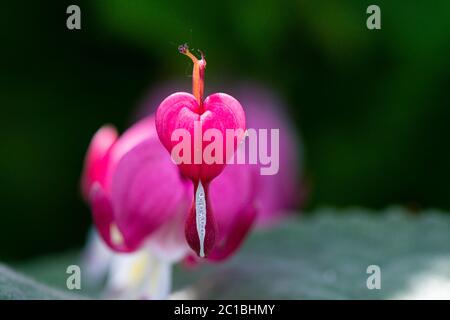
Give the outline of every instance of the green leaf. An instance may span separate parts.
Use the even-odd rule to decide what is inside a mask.
[[[21,274],[16,272],[5,266],[0,264],[0,300],[8,300],[12,299],[16,300],[31,299],[79,299],[79,296],[57,290],[33,280]]]
[[[404,210],[393,208],[380,215],[371,214],[367,210],[359,209],[346,210],[345,214],[337,210],[329,209],[322,210],[315,216],[292,220],[273,230],[253,234],[239,253],[227,263],[213,266],[209,266],[189,272],[178,268],[175,283],[179,291],[176,296],[182,298],[233,299],[391,299],[414,298],[450,298],[450,217],[435,211],[428,211],[416,216],[408,213]],[[370,275],[366,273],[368,265],[378,265],[381,269],[381,290],[369,290],[365,284]]]
[[[237,299],[390,299],[417,298],[450,298],[450,216],[442,212],[430,210],[414,214],[399,208],[391,208],[380,214],[363,209],[338,210],[334,209],[323,209],[311,215],[290,219],[272,230],[254,231],[239,252],[226,263],[211,264],[189,269],[179,266],[174,269],[174,298]],[[79,255],[72,253],[53,257],[43,258],[17,267],[35,278],[64,290],[67,265],[76,264]],[[0,297],[5,298],[62,298],[59,293],[16,274],[9,269],[1,268]],[[381,270],[381,290],[369,290],[365,284],[369,276],[366,272],[369,265],[378,265]]]

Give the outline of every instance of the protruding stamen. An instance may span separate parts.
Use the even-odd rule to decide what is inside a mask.
[[[187,56],[192,60],[194,65],[193,68],[193,93],[200,107],[200,112],[202,112],[202,108],[204,88],[204,74],[206,66],[206,61],[202,52],[201,52],[201,59],[199,59],[190,52],[187,44],[183,44],[178,47],[179,52]]]
[[[186,241],[199,257],[206,258],[210,254],[214,247],[216,238],[217,228],[213,213],[209,201],[208,192],[209,182],[201,181],[194,181],[194,197],[192,206],[186,219],[185,228]]]
[[[205,191],[200,180],[196,192],[195,197],[196,219],[196,224],[200,247],[199,256],[203,258],[205,256],[204,251],[204,243],[206,231],[206,208]]]

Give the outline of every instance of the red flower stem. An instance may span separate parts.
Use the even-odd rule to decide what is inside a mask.
[[[203,105],[204,83],[204,77],[206,65],[206,61],[204,56],[201,51],[201,59],[199,59],[192,54],[189,50],[187,44],[178,46],[179,52],[189,57],[193,62],[193,71],[192,75],[193,81],[192,91],[198,103],[199,107],[198,113],[201,114],[203,113]]]

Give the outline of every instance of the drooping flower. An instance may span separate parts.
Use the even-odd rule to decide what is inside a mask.
[[[171,153],[180,142],[173,139],[175,131],[182,129],[186,131],[189,147],[182,151],[184,159],[178,165],[182,174],[193,181],[195,198],[186,221],[185,233],[187,241],[192,249],[201,257],[206,257],[214,247],[216,242],[216,222],[210,202],[209,189],[210,182],[221,173],[228,159],[229,152],[227,148],[228,144],[225,140],[227,130],[240,130],[241,134],[235,137],[232,149],[236,150],[239,143],[244,136],[245,124],[245,114],[240,103],[230,95],[223,93],[214,93],[203,99],[206,62],[203,53],[200,60],[193,55],[185,44],[179,47],[179,51],[193,60],[193,93],[179,92],[172,94],[162,101],[158,108],[156,115],[156,128],[160,139],[165,148]],[[204,158],[204,154],[208,147],[203,142],[204,138],[203,132],[215,132],[209,145],[221,144],[217,150],[212,151],[215,155],[214,162],[208,163]]]
[[[246,114],[246,128],[265,129],[280,128],[280,157],[279,172],[275,175],[268,175],[264,176],[259,174],[261,164],[247,166],[256,174],[255,194],[258,210],[256,225],[262,227],[270,227],[287,213],[287,209],[300,207],[306,198],[306,190],[301,180],[302,174],[302,142],[288,115],[287,105],[269,88],[258,83],[248,81],[232,83],[220,84],[230,92],[245,106]],[[188,89],[185,83],[178,81],[169,81],[153,88],[149,93],[145,95],[135,112],[135,119],[139,119],[154,113],[160,101],[177,88]],[[217,91],[213,83],[211,91]]]
[[[170,292],[172,264],[188,256],[197,256],[198,252],[192,251],[186,243],[185,226],[193,200],[194,184],[181,173],[160,141],[156,129],[154,115],[149,115],[136,123],[120,136],[112,126],[104,126],[94,135],[87,153],[82,178],[82,192],[92,211],[97,233],[109,249],[100,244],[97,235],[92,236],[92,245],[85,256],[94,277],[108,270],[110,274],[108,278],[107,293],[112,297],[139,298],[165,298]],[[243,102],[248,110],[247,121],[253,128],[280,128],[280,172],[273,176],[260,176],[259,165],[229,165],[210,183],[209,190],[210,205],[217,224],[214,247],[208,252],[207,261],[220,261],[229,257],[237,250],[253,226],[266,225],[277,218],[299,198],[298,169],[299,143],[282,114],[282,106],[263,89],[252,90],[246,87],[236,91],[239,100]],[[99,258],[110,261],[102,265]]]
[[[181,231],[192,199],[192,184],[180,174],[156,136],[154,122],[154,118],[150,116],[140,121],[119,137],[111,134],[116,131],[110,126],[102,127],[94,136],[87,153],[82,179],[82,189],[86,199],[90,203],[96,228],[106,243],[112,250],[120,252],[135,252],[150,235],[160,239],[169,233],[164,227],[174,225],[172,229],[178,231],[176,244],[186,244]],[[211,197],[214,201],[214,209],[217,213],[219,228],[219,243],[223,243],[234,232],[229,226],[234,218],[249,211],[254,212],[253,204],[255,200],[253,189],[254,173],[245,165],[234,165],[226,168],[223,172],[211,185]],[[161,239],[159,246],[164,247],[171,243],[170,239]],[[234,183],[239,179],[240,184]],[[165,250],[166,253],[174,250]],[[216,249],[222,249],[220,245]]]

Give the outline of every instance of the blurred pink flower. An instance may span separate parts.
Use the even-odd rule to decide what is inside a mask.
[[[135,124],[120,137],[111,126],[104,126],[94,135],[87,153],[82,179],[82,188],[84,196],[91,206],[94,222],[97,230],[107,245],[115,251],[124,252],[132,252],[137,250],[150,235],[157,234],[158,230],[164,228],[173,238],[177,238],[179,233],[182,229],[175,221],[182,220],[190,205],[189,182],[181,176],[157,138],[154,123],[154,118],[148,117]],[[188,251],[181,241],[167,241],[174,244],[174,251]]]
[[[255,129],[266,129],[279,128],[280,145],[279,156],[280,161],[278,174],[272,175],[260,175],[260,164],[251,166],[255,177],[254,186],[255,200],[258,210],[256,225],[262,227],[266,227],[272,225],[289,212],[288,210],[302,205],[305,197],[305,191],[301,179],[302,158],[301,149],[301,141],[294,127],[289,119],[285,104],[277,97],[271,94],[267,88],[251,84],[241,84],[233,86],[231,90],[244,107],[247,115],[247,127]]]

